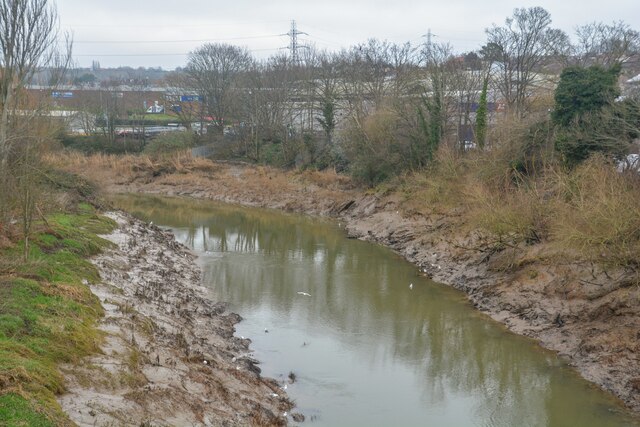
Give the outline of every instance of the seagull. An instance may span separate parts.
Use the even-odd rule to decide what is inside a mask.
[[[298,295],[308,296],[312,296],[309,293],[305,292],[297,292]]]
[[[412,282],[409,286],[410,289],[413,289],[413,285]]]
[[[264,331],[266,333],[268,333],[269,332],[267,328],[265,328]]]

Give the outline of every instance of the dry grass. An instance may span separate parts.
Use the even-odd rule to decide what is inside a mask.
[[[576,250],[589,259],[622,266],[638,267],[640,263],[640,177],[632,173],[620,174],[602,157],[594,157],[582,165],[572,173],[558,176],[558,182],[560,190],[553,221],[553,237],[562,246]]]
[[[467,198],[469,220],[472,228],[480,228],[487,231],[502,243],[518,244],[522,242],[527,243],[536,243],[542,241],[548,234],[548,219],[547,214],[549,208],[548,203],[543,197],[536,186],[499,191],[481,183],[475,182],[468,185],[465,190]]]
[[[468,154],[462,158],[446,150],[440,150],[438,166],[428,171],[414,174],[406,178],[404,185],[405,196],[413,208],[419,212],[462,215],[467,230],[481,229],[488,235],[487,241],[502,247],[523,247],[538,243],[549,243],[553,251],[574,259],[591,261],[602,264],[637,268],[640,263],[640,177],[632,173],[620,175],[610,161],[597,156],[573,171],[568,171],[551,162],[541,161],[542,168],[533,176],[524,176],[515,171],[509,162],[513,148]]]
[[[450,215],[454,211],[459,210],[465,206],[464,186],[466,165],[453,150],[447,147],[443,147],[436,153],[436,164],[427,170],[408,174],[401,179],[402,183],[401,188],[405,199],[403,204],[407,210],[429,215],[434,213]]]
[[[351,179],[345,175],[339,174],[334,170],[316,171],[318,170],[302,170],[293,174],[303,183],[312,184],[322,188],[333,190],[341,190],[353,188],[353,183]]]

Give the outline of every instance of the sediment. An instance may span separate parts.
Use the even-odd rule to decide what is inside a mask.
[[[62,366],[67,382],[67,392],[58,399],[64,411],[80,426],[175,426],[179,425],[206,426],[287,425],[285,413],[293,406],[277,381],[260,377],[260,370],[249,351],[250,340],[234,336],[234,325],[241,320],[239,315],[227,312],[225,303],[212,301],[207,295],[207,289],[201,286],[201,272],[195,261],[196,256],[175,240],[172,234],[119,212],[106,214],[118,223],[118,228],[105,238],[115,245],[92,260],[101,274],[101,282],[89,284],[93,293],[99,297],[106,314],[98,327],[105,336],[101,354],[83,360],[81,364]]]

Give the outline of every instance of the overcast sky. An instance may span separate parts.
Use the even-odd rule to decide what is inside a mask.
[[[247,47],[258,57],[267,57],[288,44],[288,37],[280,35],[289,31],[291,19],[295,19],[299,30],[309,34],[300,36],[300,42],[331,50],[338,50],[373,37],[388,41],[420,43],[430,28],[435,42],[450,42],[458,52],[478,49],[485,41],[484,29],[495,23],[500,25],[518,7],[542,6],[551,13],[554,26],[572,34],[576,26],[595,21],[608,23],[621,20],[640,31],[640,0],[545,0],[534,3],[523,3],[511,0],[350,0],[346,1],[330,0],[124,0],[56,0],[62,29],[72,33],[74,40],[74,56],[78,66],[89,66],[95,59],[104,67],[131,66],[160,67],[168,69],[186,65],[187,53],[206,42],[224,42]]]

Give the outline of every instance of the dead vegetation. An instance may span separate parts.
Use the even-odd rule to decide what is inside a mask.
[[[152,157],[145,155],[134,156],[130,155],[122,156],[99,154],[87,156],[74,152],[47,154],[46,162],[55,167],[89,177],[108,192],[138,191],[140,185],[157,186],[163,188],[157,192],[172,195],[188,195],[230,202],[243,198],[243,202],[252,206],[273,207],[291,211],[302,211],[326,215],[339,204],[344,203],[356,191],[351,179],[332,170],[325,171],[303,170],[286,171],[266,166],[254,166],[239,162],[219,162],[191,156],[190,152],[176,152],[162,156]]]
[[[424,215],[451,214],[460,218],[459,225],[468,231],[479,230],[484,232],[486,245],[494,245],[498,248],[519,247],[523,250],[535,244],[549,245],[549,251],[577,262],[591,262],[606,268],[623,268],[637,269],[640,251],[640,177],[632,173],[618,173],[611,162],[603,157],[595,156],[575,169],[569,170],[551,162],[539,165],[542,170],[531,176],[523,174],[494,153],[479,152],[461,159],[446,150],[441,150],[439,163],[431,170],[406,176],[401,188],[407,201],[414,210]]]

